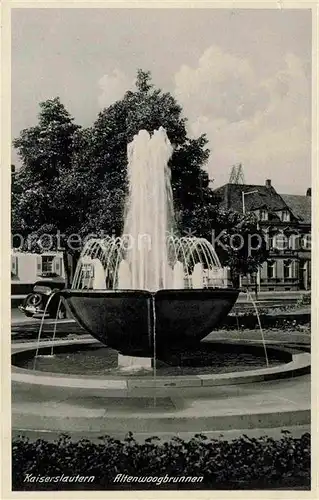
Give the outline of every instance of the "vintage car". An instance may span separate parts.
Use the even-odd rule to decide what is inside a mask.
[[[48,280],[41,280],[36,282],[33,287],[33,291],[26,296],[23,302],[19,307],[19,308],[27,317],[42,316],[45,310],[46,305],[53,292],[63,289],[65,286],[64,280],[60,279],[52,279]],[[46,311],[46,317],[56,318],[60,298],[58,294],[53,296]],[[62,303],[58,313],[58,318],[62,319],[66,317],[66,310],[64,304]]]

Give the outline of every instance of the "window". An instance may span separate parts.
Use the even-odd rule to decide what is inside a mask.
[[[292,261],[284,261],[284,277],[285,279],[289,279],[293,277],[293,265]]]
[[[87,279],[94,278],[94,266],[91,264],[82,264],[82,266],[81,270],[83,279]]]
[[[268,219],[268,212],[265,210],[260,210],[260,220],[265,221],[269,220]]]
[[[289,211],[285,210],[283,210],[282,213],[282,221],[285,222],[289,222],[290,220],[290,215]]]
[[[291,234],[289,237],[289,249],[294,250],[298,249],[299,235],[297,234]]]
[[[288,247],[288,239],[286,235],[282,233],[278,233],[273,239],[273,248],[274,248],[279,251],[282,251],[287,249]]]
[[[17,276],[18,274],[18,259],[17,255],[12,255],[11,258],[11,275],[13,276]]]
[[[42,273],[52,272],[54,271],[53,266],[54,256],[42,256],[42,270],[41,268]]]
[[[272,261],[268,262],[267,263],[267,277],[268,279],[272,279],[276,278],[276,262]]]
[[[274,246],[274,236],[270,236],[268,235],[267,239],[268,245],[268,249],[272,249]]]
[[[311,234],[305,234],[304,236],[303,234],[301,246],[303,250],[311,250]]]
[[[46,276],[51,275],[57,276],[61,275],[62,271],[62,258],[58,255],[53,254],[49,255],[37,255],[37,273],[39,276],[46,275]]]

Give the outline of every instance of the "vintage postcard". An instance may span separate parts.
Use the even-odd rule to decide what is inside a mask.
[[[4,367],[9,367],[4,376],[5,425],[4,432],[7,489],[2,498],[32,495],[43,498],[58,496],[114,498],[125,495],[150,498],[160,495],[200,498],[229,496],[289,498],[314,496],[316,484],[314,440],[311,430],[311,346],[317,317],[310,313],[315,292],[313,219],[314,213],[316,145],[316,4],[291,5],[285,2],[247,5],[169,3],[165,4],[3,3],[3,127],[4,225],[3,278],[7,286],[2,306],[4,318]]]

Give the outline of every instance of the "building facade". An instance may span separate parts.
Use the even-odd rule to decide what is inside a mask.
[[[257,216],[259,228],[263,231],[269,252],[269,258],[263,264],[256,276],[242,277],[242,285],[255,287],[256,280],[260,291],[279,291],[310,290],[311,284],[311,189],[309,188],[305,195],[297,195],[279,194],[271,184],[271,180],[267,179],[264,185],[227,184],[213,191],[219,196],[222,207],[243,213],[253,212]]]
[[[11,257],[11,295],[25,295],[31,292],[34,283],[42,279],[58,278],[65,279],[65,273],[63,261],[63,257],[61,252],[47,252],[40,254],[31,253],[12,250]]]

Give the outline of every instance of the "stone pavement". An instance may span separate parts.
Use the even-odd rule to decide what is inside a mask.
[[[135,409],[116,399],[92,397],[89,390],[80,396],[58,397],[48,391],[46,397],[40,396],[37,387],[30,387],[28,391],[19,391],[19,387],[13,387],[12,402],[12,424],[14,430],[55,431],[73,433],[82,433],[83,437],[88,437],[92,433],[119,435],[131,431],[137,434],[150,435],[159,433],[222,432],[270,427],[283,428],[310,424],[310,375],[291,379],[231,386],[212,387],[209,396],[183,400],[179,407],[171,408],[160,405],[160,408],[153,408],[137,399]]]

